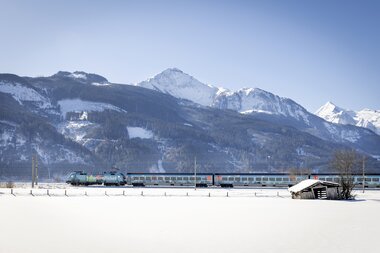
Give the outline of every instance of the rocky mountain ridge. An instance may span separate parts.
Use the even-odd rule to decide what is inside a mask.
[[[187,99],[202,105],[225,110],[228,109],[244,114],[256,115],[258,117],[269,119],[287,124],[326,140],[332,140],[339,143],[353,143],[360,142],[361,136],[366,136],[366,130],[357,128],[352,128],[336,124],[331,124],[329,120],[325,121],[311,113],[291,99],[278,96],[264,90],[257,88],[245,88],[233,91],[223,88],[205,84],[180,70],[175,68],[168,69],[143,82],[136,84],[138,86],[151,89],[183,99]],[[362,127],[371,126],[368,124],[356,125]]]
[[[0,74],[0,175],[7,176],[27,177],[30,173],[31,155],[38,154],[41,168],[41,176],[48,177],[61,176],[74,169],[82,169],[101,172],[110,167],[117,167],[124,172],[148,171],[153,172],[192,172],[196,156],[199,172],[283,172],[292,169],[308,168],[314,171],[329,171],[329,161],[334,150],[344,148],[354,148],[368,156],[369,171],[377,171],[380,167],[377,156],[380,152],[380,137],[370,131],[356,126],[347,126],[330,123],[310,113],[290,99],[283,98],[259,89],[243,89],[235,93],[203,84],[177,69],[167,71],[157,80],[148,80],[142,85],[132,85],[116,84],[99,75],[82,72],[60,72],[48,77],[22,77],[10,74]],[[196,101],[197,92],[203,94],[201,104],[184,96],[189,92]],[[171,75],[174,70],[175,81],[173,84]],[[178,92],[174,87],[181,87]],[[249,104],[244,98],[250,99]],[[193,82],[195,89],[191,90]],[[206,100],[212,104],[206,104]]]
[[[349,125],[355,125],[355,126],[367,128],[371,130],[380,135],[380,111],[378,110],[365,109],[358,111],[347,110],[337,106],[331,102],[327,102],[327,103],[317,110],[315,114],[329,122],[340,124]]]

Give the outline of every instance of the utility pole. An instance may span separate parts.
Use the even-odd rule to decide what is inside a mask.
[[[365,193],[365,157],[363,154],[362,167],[362,172],[363,180],[362,185],[363,189],[362,187],[362,192]]]
[[[34,188],[34,185],[38,185],[38,162],[37,155],[33,154],[35,155],[32,155],[32,188]]]
[[[36,183],[34,184],[38,185],[38,157],[39,156],[35,155],[35,181]]]
[[[196,191],[196,182],[197,184],[196,179],[196,171],[197,173],[196,169],[197,165],[196,156],[194,158],[194,188]]]
[[[34,175],[35,170],[34,166],[35,168],[34,155],[32,155],[32,188],[34,188],[35,174]]]

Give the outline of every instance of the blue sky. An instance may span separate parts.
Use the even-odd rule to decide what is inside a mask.
[[[74,71],[79,70],[101,74],[113,82],[130,83],[141,81],[171,67],[176,67],[205,83],[235,89],[246,87],[259,87],[281,96],[291,98],[312,112],[329,100],[344,108],[357,110],[363,108],[380,109],[380,14],[380,1],[345,1],[341,0],[305,1],[127,1],[46,1],[35,1],[0,0],[0,71],[31,76],[50,75],[60,70]]]

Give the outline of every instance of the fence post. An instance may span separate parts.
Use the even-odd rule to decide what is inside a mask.
[[[256,196],[256,191],[254,194],[255,198]]]
[[[109,196],[107,194],[107,191],[105,191],[105,196]]]
[[[11,193],[13,196],[17,196],[14,194],[12,187],[11,189]]]
[[[279,197],[280,196],[278,191],[277,193],[277,197]]]
[[[143,191],[141,191],[141,196],[144,196]]]
[[[49,189],[47,189],[47,190],[47,196],[49,196],[50,198]]]
[[[167,196],[166,193],[167,192],[164,192],[164,196]]]
[[[65,190],[65,196],[67,196],[68,198],[67,191],[68,190]]]
[[[209,191],[208,197],[211,197],[211,195]]]
[[[186,196],[189,196],[187,191]]]
[[[125,190],[123,190],[123,196],[125,196]]]
[[[89,196],[87,194],[87,191],[85,191],[85,196]]]
[[[228,191],[226,194],[226,197],[229,197]]]
[[[33,196],[34,196],[32,190],[30,190],[30,194]]]

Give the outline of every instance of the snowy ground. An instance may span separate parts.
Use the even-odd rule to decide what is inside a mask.
[[[67,187],[63,184],[42,184],[40,189],[34,189],[30,196],[30,189],[25,185],[17,185],[13,192],[16,196],[11,195],[10,189],[0,189],[0,253],[49,252],[208,252],[370,252],[378,252],[378,239],[380,204],[380,191],[368,190],[363,194],[358,192],[357,201],[295,200],[291,199],[286,189],[206,189],[172,188],[141,188]],[[47,196],[47,188],[52,196]]]

